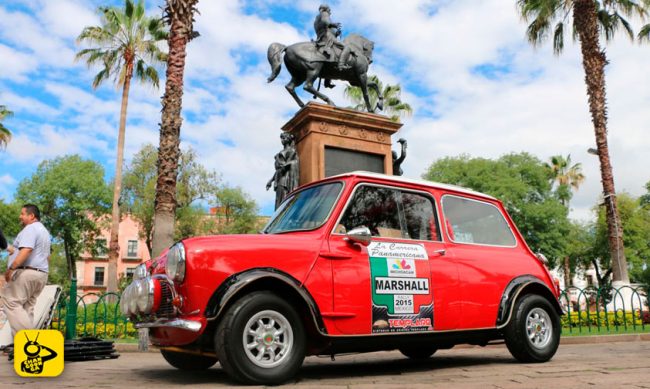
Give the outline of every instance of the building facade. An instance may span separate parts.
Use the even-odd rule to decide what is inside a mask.
[[[108,276],[108,246],[110,239],[110,227],[102,230],[96,241],[98,254],[94,255],[87,253],[82,254],[81,259],[76,262],[79,295],[94,293],[102,293],[106,292]],[[118,279],[131,278],[134,270],[141,263],[150,259],[150,254],[144,239],[140,238],[139,231],[139,224],[129,215],[125,215],[122,219],[119,226],[119,241],[120,251],[117,264]]]

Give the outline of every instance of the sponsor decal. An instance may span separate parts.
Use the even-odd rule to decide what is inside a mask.
[[[394,294],[399,293],[422,294],[429,294],[429,278],[408,278],[386,277],[377,277],[374,279],[375,287],[375,294]]]
[[[429,283],[430,279],[430,271],[427,252],[423,245],[419,244],[372,242],[368,247],[372,284],[372,333],[398,332],[433,331],[433,301]]]

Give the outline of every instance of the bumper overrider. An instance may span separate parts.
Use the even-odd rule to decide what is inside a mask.
[[[182,297],[176,293],[173,282],[167,275],[157,274],[134,280],[123,292],[120,303],[121,312],[133,321],[135,328],[158,328],[163,327],[176,328],[193,332],[199,332],[203,324],[199,321],[187,320],[178,318],[179,309],[182,305]]]
[[[134,280],[123,292],[120,304],[122,313],[133,321],[136,328],[171,328],[184,330],[192,332],[201,332],[202,322],[197,320],[180,319],[184,314],[181,310],[183,303],[183,297],[177,294],[173,282],[184,282],[186,267],[186,256],[185,247],[181,241],[172,246],[166,254],[165,269],[165,274],[150,274],[145,264],[138,265],[134,273]],[[198,313],[198,310],[189,314]]]

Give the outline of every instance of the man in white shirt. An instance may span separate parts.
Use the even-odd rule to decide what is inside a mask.
[[[7,284],[2,291],[0,298],[0,305],[4,310],[12,329],[12,335],[21,330],[33,328],[34,307],[37,299],[46,284],[48,278],[51,237],[47,230],[40,221],[40,212],[37,206],[30,204],[26,204],[21,208],[20,220],[24,227],[16,238],[13,246],[9,247],[10,256],[5,277]]]

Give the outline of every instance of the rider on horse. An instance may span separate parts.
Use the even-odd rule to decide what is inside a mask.
[[[336,56],[334,50],[334,46],[338,47],[341,51],[337,66],[338,70],[345,70],[351,68],[347,64],[351,49],[341,41],[339,39],[341,32],[341,23],[333,23],[330,18],[331,10],[328,5],[322,4],[319,8],[319,13],[316,17],[314,23],[314,29],[317,35],[316,44],[317,50],[330,60],[334,60]]]

